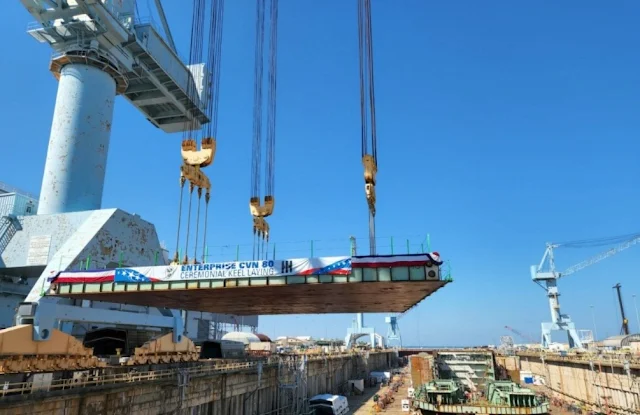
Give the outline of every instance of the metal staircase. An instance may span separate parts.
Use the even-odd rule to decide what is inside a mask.
[[[0,255],[3,253],[12,238],[18,231],[23,230],[18,219],[15,215],[10,214],[6,216],[0,217]]]

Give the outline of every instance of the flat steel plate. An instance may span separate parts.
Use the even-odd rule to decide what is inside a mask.
[[[287,283],[276,285],[244,285],[238,280],[226,280],[222,286],[213,287],[211,281],[192,281],[173,283],[170,288],[167,283],[138,283],[60,284],[56,294],[47,294],[67,298],[189,310],[239,315],[268,315],[291,314],[404,312],[412,307],[448,283],[442,280],[421,281],[367,281],[295,283]]]

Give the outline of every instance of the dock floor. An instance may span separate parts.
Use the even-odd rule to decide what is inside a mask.
[[[388,386],[382,387],[379,385],[374,387],[367,387],[362,395],[349,396],[348,399],[350,411],[349,415],[369,415],[374,413],[373,408],[374,402],[373,397],[377,394],[381,394],[387,390]],[[394,395],[394,401],[379,413],[390,415],[407,415],[407,412],[402,412],[401,405],[402,399],[407,399],[408,391],[410,380],[406,368],[402,375],[404,382],[403,384]]]

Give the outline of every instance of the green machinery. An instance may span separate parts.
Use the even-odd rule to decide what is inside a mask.
[[[535,407],[541,403],[541,399],[530,389],[520,387],[518,384],[510,381],[496,381],[488,384],[487,388],[486,397],[490,404],[503,406],[518,407]]]
[[[422,413],[456,414],[460,413],[471,414],[495,414],[514,415],[522,413],[522,408],[526,408],[527,414],[535,414],[544,415],[549,413],[549,403],[536,395],[534,391],[521,387],[512,381],[492,381],[487,383],[485,390],[485,396],[481,398],[474,398],[466,394],[462,386],[454,380],[441,380],[432,381],[419,387],[414,396],[413,407],[422,410]]]

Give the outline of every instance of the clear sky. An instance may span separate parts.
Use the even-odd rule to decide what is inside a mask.
[[[640,8],[638,1],[477,1],[373,0],[373,19],[379,154],[377,234],[381,251],[389,251],[391,235],[398,253],[410,238],[414,252],[429,232],[432,248],[451,261],[454,282],[419,305],[399,320],[404,344],[455,345],[498,343],[506,324],[539,338],[539,322],[550,319],[545,293],[531,281],[527,268],[541,259],[545,243],[640,232],[638,195],[640,111],[640,32],[637,25]],[[365,247],[368,225],[361,164],[356,1],[304,1],[282,0],[280,4],[276,189],[277,208],[270,222],[279,257],[308,257],[312,238],[316,255],[348,255],[348,235],[357,235]],[[208,243],[217,259],[233,259],[239,243],[242,257],[250,260],[252,235],[248,209],[253,95],[254,1],[226,1],[217,159],[208,170],[213,186]],[[1,155],[0,179],[35,193],[39,192],[57,85],[47,68],[51,50],[24,33],[32,19],[19,2],[6,2],[0,32],[3,39],[3,98],[0,108]],[[164,135],[122,98],[117,98],[103,205],[139,214],[156,225],[160,236],[172,249],[175,244],[180,134]],[[632,330],[639,330],[631,294],[640,294],[638,246],[560,281],[562,311],[572,315],[579,328],[593,329],[590,305],[594,306],[599,337],[618,334],[621,322],[611,287],[620,281]],[[269,316],[260,319],[260,330],[270,335],[344,336],[353,315]],[[187,56],[190,18],[190,2],[163,2],[181,55]],[[588,248],[556,251],[558,269],[563,269],[598,252]],[[386,335],[383,314],[366,315],[364,320]],[[141,15],[148,14],[149,0],[140,2]]]

